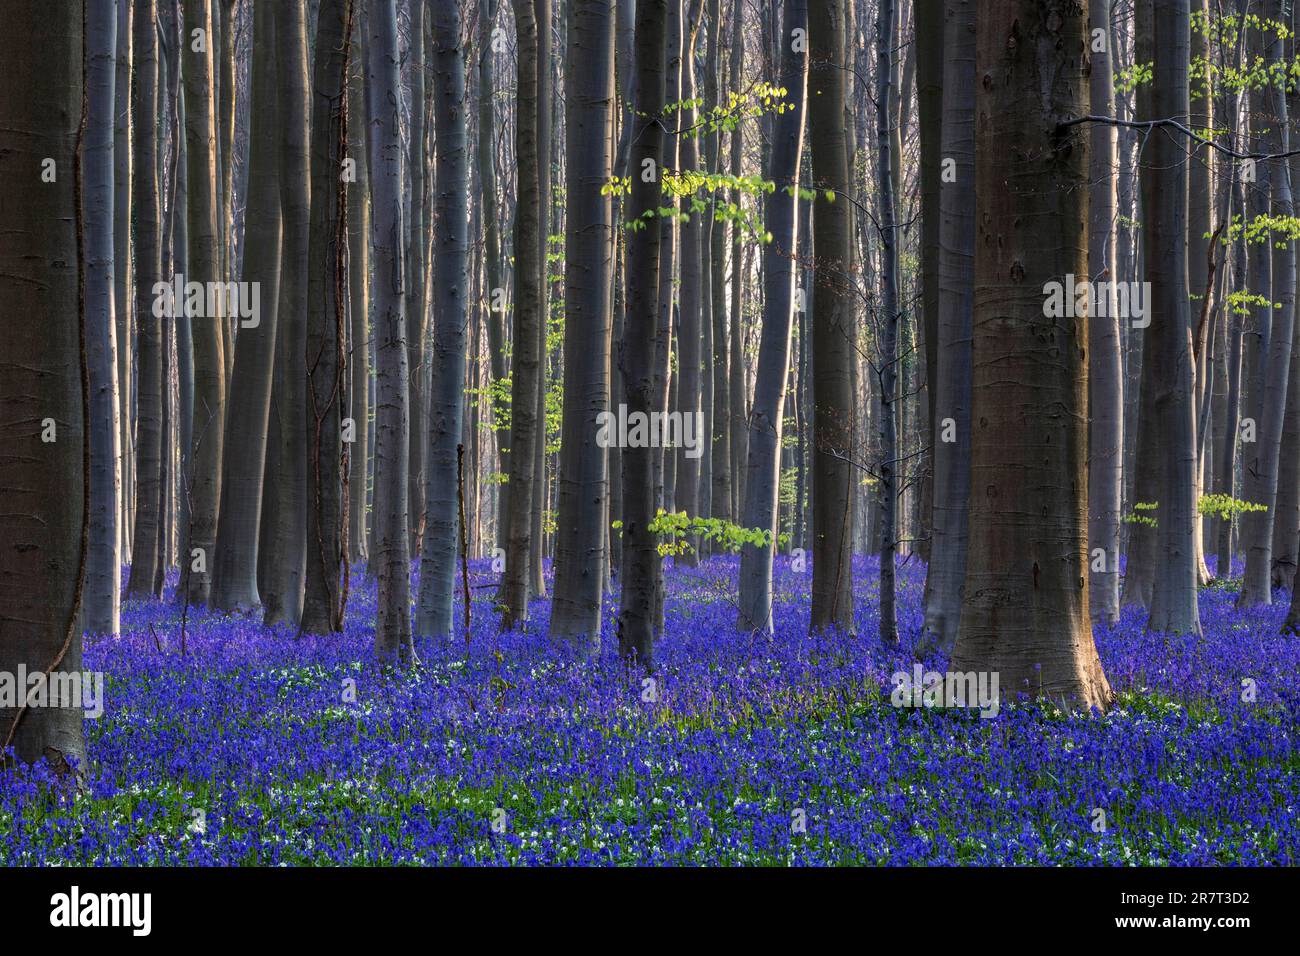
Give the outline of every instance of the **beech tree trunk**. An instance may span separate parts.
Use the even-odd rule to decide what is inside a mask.
[[[855,471],[848,457],[852,454],[855,411],[851,364],[858,345],[853,324],[849,268],[851,239],[849,201],[833,194],[854,192],[849,175],[843,118],[845,91],[844,54],[847,38],[844,0],[809,0],[809,136],[812,158],[813,184],[819,193],[813,223],[816,262],[813,311],[813,502],[812,507],[813,563],[811,630],[816,631],[835,626],[850,632],[853,627],[852,574],[851,559]]]
[[[1058,125],[1087,111],[1086,10],[1068,0],[998,0],[982,5],[977,21],[975,194],[976,220],[969,554],[959,633],[949,665],[953,671],[998,672],[1002,695],[1012,701],[1021,693],[1105,709],[1112,696],[1091,636],[1086,567],[1087,318],[1046,316],[1044,285],[1086,272],[1087,165],[1088,135],[1082,126]]]
[[[0,168],[6,187],[0,203],[0,291],[11,319],[0,324],[0,430],[8,448],[0,460],[0,484],[6,496],[0,526],[0,616],[5,622],[0,648],[0,671],[69,673],[81,670],[82,644],[78,621],[85,577],[89,524],[87,328],[83,312],[83,247],[79,203],[83,183],[78,170],[86,57],[82,4],[21,4],[8,7],[0,44]],[[11,745],[19,762],[30,763],[45,757],[56,774],[70,771],[70,761],[85,761],[81,702],[62,701],[56,706],[0,708],[0,754]],[[102,9],[88,23],[103,28]],[[104,46],[104,37],[96,37],[90,49]],[[102,87],[104,77],[90,74]]]
[[[564,387],[553,603],[550,627],[551,638],[567,640],[588,657],[600,651],[603,570],[607,559],[605,526],[608,492],[607,451],[597,443],[598,415],[609,410],[610,303],[613,243],[612,200],[604,188],[613,172],[614,68],[614,12],[607,0],[571,0],[569,11],[566,87],[566,177]]]
[[[448,638],[454,633],[453,604],[459,561],[460,530],[457,445],[461,445],[468,327],[471,315],[469,209],[470,182],[465,53],[462,38],[462,17],[457,0],[434,0],[432,7],[435,145],[436,149],[433,262],[434,336],[432,359],[433,372],[429,406],[425,496],[427,521],[421,557],[419,597],[415,619],[415,635]]]

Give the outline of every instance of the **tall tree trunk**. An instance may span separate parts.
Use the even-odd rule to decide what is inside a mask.
[[[948,493],[937,488],[936,477],[937,468],[936,390],[938,386],[940,225],[943,184],[943,83],[944,65],[949,58],[945,50],[944,17],[944,0],[913,0],[913,15],[920,159],[919,181],[921,202],[920,251],[921,310],[924,337],[925,395],[929,413],[926,427],[931,436],[928,468],[923,468],[922,502],[924,531],[920,545],[927,563],[927,586],[924,603],[927,612],[933,601],[929,567],[933,561],[933,511],[937,496]]]
[[[944,160],[950,160],[951,175],[940,178],[937,361],[929,392],[933,397],[933,432],[934,490],[931,559],[927,572],[921,654],[936,649],[950,654],[958,634],[967,556],[971,426],[971,352],[975,235],[975,68],[976,0],[945,0],[943,34],[944,57],[942,135]]]
[[[1270,235],[1263,254],[1271,254],[1272,288],[1262,287],[1273,308],[1255,311],[1266,345],[1257,351],[1256,381],[1260,386],[1253,396],[1258,439],[1246,454],[1243,471],[1243,499],[1264,506],[1265,510],[1248,512],[1242,515],[1242,538],[1246,553],[1246,568],[1237,604],[1240,608],[1271,604],[1273,522],[1277,503],[1277,481],[1290,366],[1296,291],[1295,242],[1284,235]],[[1258,114],[1266,129],[1258,148],[1266,154],[1285,154],[1289,148],[1285,85],[1272,80],[1252,98],[1252,119]],[[1273,217],[1284,224],[1294,214],[1289,165],[1285,158],[1262,160],[1258,165],[1270,168],[1267,175]],[[1283,40],[1271,23],[1289,23],[1289,0],[1270,0],[1265,9],[1265,24],[1251,28],[1264,32],[1265,60],[1274,69],[1281,69]],[[1252,291],[1260,287],[1255,282],[1252,268]]]
[[[516,287],[513,346],[509,477],[511,489],[508,502],[506,563],[498,599],[502,607],[501,629],[507,630],[528,617],[529,563],[533,495],[541,492],[535,485],[535,442],[539,440],[536,401],[540,359],[537,323],[541,321],[543,264],[539,260],[542,227],[541,222],[538,143],[537,40],[538,25],[531,0],[514,0],[518,45],[518,85],[516,108],[517,203],[514,238]]]
[[[781,71],[778,85],[787,91],[773,125],[771,163],[766,176],[777,188],[765,196],[764,222],[773,239],[764,246],[764,309],[752,411],[749,418],[743,527],[767,531],[772,537],[764,546],[745,545],[740,559],[738,629],[772,631],[772,572],[776,538],[783,430],[795,306],[796,256],[799,240],[798,194],[803,147],[808,68],[808,13],[806,0],[786,0],[781,37]]]
[[[222,331],[228,321],[220,296],[207,296],[209,306],[215,302],[217,307],[191,319],[194,363],[194,401],[189,470],[182,473],[182,492],[189,506],[189,521],[182,531],[181,584],[177,594],[190,604],[205,605],[209,601],[219,505],[225,407],[225,357]],[[219,217],[213,65],[213,38],[211,0],[184,0],[185,43],[183,47],[187,194],[188,282],[215,283],[223,281]]]
[[[86,53],[82,4],[12,4],[0,42],[0,170],[8,187],[0,209],[0,291],[12,318],[0,325],[0,430],[9,445],[0,460],[0,487],[4,487],[5,505],[0,521],[0,617],[6,622],[0,648],[0,670],[70,674],[81,670],[82,644],[78,621],[86,570],[89,516],[87,424],[89,408],[82,236],[79,204],[82,186],[78,165],[86,113],[83,86]],[[58,706],[0,708],[0,754],[11,745],[19,762],[33,762],[44,757],[59,774],[85,759],[81,702],[61,701]]]
[[[425,245],[426,230],[425,201],[427,191],[426,140],[425,120],[426,110],[424,11],[427,0],[413,0],[410,4],[410,59],[409,154],[407,166],[410,194],[410,214],[405,293],[408,330],[410,409],[408,500],[410,511],[410,554],[421,554],[421,539],[426,521],[424,495],[425,414],[428,398],[426,387],[428,377],[425,350],[428,329],[426,309],[427,303]]]
[[[982,78],[976,90],[976,218],[971,487],[969,556],[959,635],[953,650],[951,670],[999,673],[1001,693],[1011,700],[1022,692],[1104,709],[1112,698],[1090,631],[1086,566],[1087,318],[1045,316],[1044,285],[1086,272],[1087,134],[1081,126],[1060,128],[1062,122],[1087,113],[1086,10],[1069,0],[1000,0],[982,5],[977,22],[976,75]]]
[[[852,358],[858,345],[851,318],[851,278],[848,273],[851,246],[849,200],[832,194],[851,192],[843,118],[845,74],[843,68],[846,33],[844,0],[809,0],[809,125],[814,185],[820,194],[813,224],[816,259],[813,317],[813,570],[811,628],[815,631],[833,626],[852,631],[853,621],[851,554],[853,467],[847,458],[852,452],[855,408],[852,386]]]
[[[1156,564],[1148,628],[1161,632],[1200,633],[1194,530],[1199,520],[1196,497],[1196,430],[1193,404],[1194,378],[1186,254],[1183,245],[1187,221],[1188,144],[1184,137],[1160,136],[1148,143],[1142,179],[1142,216],[1147,279],[1151,283],[1150,326],[1144,348],[1144,378],[1150,372],[1155,392],[1152,453],[1159,463]],[[1152,0],[1150,23],[1154,56],[1152,91],[1153,116],[1184,120],[1188,117],[1189,0]]]
[[[352,24],[352,0],[324,0],[319,11],[313,68],[311,135],[311,196],[308,263],[307,398],[303,426],[306,431],[308,482],[306,577],[301,631],[312,635],[342,632],[345,595],[342,582],[344,538],[342,420],[345,416],[347,387],[350,381],[345,359],[348,274],[346,252],[347,180],[342,171],[347,147],[347,76]]]
[[[537,136],[539,211],[540,230],[538,235],[540,283],[538,321],[536,328],[539,366],[535,383],[534,404],[536,431],[531,499],[529,546],[529,593],[532,598],[545,598],[546,590],[543,565],[545,534],[544,515],[548,506],[547,459],[547,410],[548,329],[550,318],[550,293],[549,238],[553,230],[552,169],[556,156],[553,143],[555,99],[553,68],[552,0],[534,0],[534,12],[537,32]]]
[[[896,167],[901,166],[901,147],[890,112],[877,109],[877,127],[878,197],[881,247],[880,360],[878,376],[881,392],[882,413],[879,422],[880,444],[880,503],[881,519],[880,566],[880,631],[882,642],[897,642],[896,597],[896,560],[899,531],[898,513],[899,491],[897,471],[901,459],[896,429],[896,405],[898,401],[899,263],[895,206],[895,187],[899,180]],[[895,33],[893,0],[878,0],[877,39],[877,103],[887,103],[897,94],[891,90],[896,69],[891,56]]]
[[[634,413],[647,415],[656,408],[655,344],[659,313],[659,285],[661,232],[655,220],[642,218],[646,212],[660,208],[664,149],[662,118],[665,106],[667,61],[666,28],[668,0],[637,0],[635,34],[635,85],[634,130],[629,167],[632,183],[625,216],[630,231],[627,238],[627,309],[623,339],[622,368],[629,416]],[[618,627],[619,654],[637,660],[648,669],[652,664],[655,614],[655,577],[659,559],[656,536],[649,528],[655,514],[652,458],[658,450],[643,444],[622,450],[624,506],[621,531],[623,539],[622,597]]]
[[[731,233],[731,278],[728,359],[728,403],[730,407],[730,451],[733,464],[732,499],[732,513],[738,515],[743,514],[744,492],[744,470],[741,464],[747,462],[748,417],[742,325],[745,278],[745,245],[741,224],[733,222]],[[743,21],[744,0],[732,0],[732,44],[729,60],[729,82],[731,91],[738,94],[744,89],[743,65],[744,45]],[[737,177],[742,175],[744,147],[744,124],[736,124],[730,132],[730,173]],[[731,202],[739,207],[743,199],[740,189],[732,189]]]
[[[553,604],[550,631],[551,637],[567,639],[588,657],[599,652],[602,602],[602,573],[606,560],[605,514],[608,491],[607,453],[597,439],[602,415],[609,413],[610,290],[613,246],[612,202],[605,189],[613,171],[614,69],[614,10],[606,0],[570,0],[566,78],[566,176],[564,386]]]
[[[273,374],[276,350],[281,254],[280,187],[278,173],[281,127],[279,120],[275,18],[270,4],[258,3],[254,9],[252,56],[249,163],[243,280],[258,291],[258,322],[239,331],[230,390],[230,410],[227,416],[220,509],[213,576],[212,605],[219,610],[250,609],[260,604],[257,574]]]
[[[365,50],[367,57],[367,110],[369,118],[369,163],[373,198],[372,249],[374,256],[374,316],[376,389],[374,542],[371,557],[378,581],[376,649],[379,658],[410,665],[415,660],[410,617],[410,566],[407,504],[409,435],[407,326],[403,312],[404,274],[402,200],[401,88],[397,31],[396,0],[368,0]]]
[[[307,555],[308,470],[309,443],[304,424],[307,419],[307,328],[310,233],[310,194],[309,109],[306,0],[289,0],[276,6],[276,32],[281,140],[279,175],[282,227],[279,313],[277,317],[277,349],[283,369],[282,388],[274,389],[273,414],[277,420],[274,432],[278,435],[275,522],[271,539],[270,587],[263,597],[266,624],[285,623],[297,629],[302,619]]]
[[[118,3],[114,162],[115,166],[114,232],[115,306],[118,369],[119,427],[119,448],[121,464],[119,536],[121,540],[121,560],[130,563],[134,515],[134,473],[133,420],[135,408],[133,382],[135,363],[133,353],[134,333],[132,282],[132,175],[133,163],[131,86],[133,50],[133,12],[136,0],[122,0]]]
[[[136,505],[133,526],[132,561],[126,594],[140,597],[161,595],[157,582],[163,558],[158,549],[160,519],[159,500],[162,463],[162,325],[174,319],[155,312],[155,285],[164,280],[159,234],[161,227],[160,192],[158,168],[158,65],[157,0],[140,0],[134,22],[136,70],[134,108],[136,154],[133,172],[133,198],[135,221],[135,264],[138,367],[137,376],[137,432],[135,445]]]
[[[467,126],[466,62],[458,0],[434,0],[432,7],[434,98],[434,122],[436,141],[433,274],[434,314],[433,374],[428,417],[427,480],[425,491],[427,522],[421,557],[420,587],[414,628],[417,635],[447,638],[454,634],[453,605],[460,540],[457,447],[461,445],[468,327],[471,320],[469,220],[470,160]]]
[[[703,213],[690,208],[696,194],[692,191],[684,196],[682,202],[687,219],[680,226],[680,290],[677,395],[675,407],[682,417],[683,435],[688,422],[692,428],[701,412],[701,329],[703,306]],[[684,26],[681,91],[682,108],[679,117],[681,127],[691,131],[697,124],[697,112],[693,104],[697,93],[695,78],[695,50],[702,5],[699,0],[689,0],[689,21]],[[676,451],[676,477],[674,498],[676,509],[694,516],[699,515],[700,481],[700,459],[696,452],[702,450],[703,432],[699,430],[695,436],[700,443],[695,450],[679,447]],[[699,167],[698,139],[692,132],[680,139],[680,160],[683,172],[694,175]],[[695,566],[698,562],[699,538],[688,534],[685,539],[686,551],[676,559],[684,566]]]
[[[370,181],[366,135],[368,127],[364,87],[365,67],[359,6],[354,11],[352,50],[349,57],[348,118],[349,157],[355,161],[356,180],[348,194],[349,320],[350,324],[347,361],[351,379],[348,391],[349,416],[353,424],[354,440],[349,453],[348,504],[348,555],[352,561],[367,557],[368,532],[367,502],[370,419],[369,391],[370,387],[369,345],[371,336],[370,293],[370,236],[371,218]]]
[[[1089,160],[1090,198],[1088,279],[1108,293],[1091,297],[1096,313],[1089,317],[1089,522],[1088,529],[1090,609],[1093,621],[1109,624],[1119,621],[1119,557],[1122,504],[1123,452],[1123,365],[1120,323],[1113,283],[1117,280],[1115,255],[1116,185],[1113,172],[1118,164],[1116,128],[1108,123],[1095,123],[1090,128]],[[1101,35],[1101,45],[1089,41],[1091,61],[1090,86],[1091,113],[1104,116],[1114,116],[1114,73],[1109,50],[1110,0],[1090,0],[1089,17],[1090,36]]]
[[[89,549],[82,626],[93,633],[117,635],[120,624],[121,555],[119,533],[121,465],[114,252],[114,120],[118,16],[115,0],[89,0],[86,6],[86,77],[87,121],[82,165],[85,260],[85,285],[90,396],[88,432],[91,456]]]

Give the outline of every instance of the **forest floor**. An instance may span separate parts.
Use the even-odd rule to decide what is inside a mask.
[[[892,674],[911,671],[925,572],[912,562],[900,574],[900,647],[884,648],[878,638],[875,563],[858,559],[857,638],[806,636],[811,578],[778,558],[775,639],[734,632],[737,560],[722,557],[668,571],[667,627],[652,680],[617,661],[613,601],[609,601],[600,659],[581,664],[545,636],[549,605],[539,600],[524,631],[498,636],[489,587],[477,589],[470,640],[418,646],[421,665],[403,674],[372,663],[375,586],[354,572],[344,636],[305,639],[261,627],[259,615],[227,617],[191,610],[181,654],[180,611],[173,603],[128,603],[120,639],[87,637],[84,667],[106,673],[106,713],[87,722],[88,772],[76,791],[38,770],[0,774],[0,864],[299,864],[478,863],[723,864],[1296,864],[1300,859],[1300,640],[1278,635],[1285,604],[1237,613],[1233,581],[1202,591],[1203,639],[1144,634],[1138,611],[1096,636],[1118,704],[1107,716],[1071,716],[1037,704],[1006,706],[991,720],[970,711],[891,707]],[[470,568],[474,584],[495,579],[485,561]]]

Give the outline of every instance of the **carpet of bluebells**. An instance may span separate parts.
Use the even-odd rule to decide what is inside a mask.
[[[616,659],[615,602],[607,602],[602,654],[594,662],[581,662],[547,636],[548,603],[535,601],[529,625],[498,636],[488,587],[478,588],[469,640],[419,644],[420,666],[404,672],[382,668],[372,658],[375,587],[354,573],[344,636],[304,638],[262,627],[258,615],[227,617],[191,610],[182,653],[179,609],[172,603],[128,603],[121,638],[87,637],[85,667],[106,672],[106,713],[87,725],[88,760],[80,787],[54,780],[42,767],[0,774],[0,865],[211,864],[1294,864],[1300,861],[1300,640],[1278,634],[1285,604],[1237,613],[1233,583],[1202,590],[1203,638],[1145,634],[1140,614],[1130,609],[1116,628],[1097,631],[1100,655],[1120,701],[1107,716],[1074,716],[1040,704],[1005,705],[993,720],[969,711],[891,707],[892,673],[911,670],[925,574],[915,563],[900,570],[900,647],[883,647],[877,635],[876,565],[858,560],[857,638],[807,635],[810,577],[778,559],[776,637],[739,634],[734,630],[737,560],[721,557],[668,572],[667,623],[652,684]],[[471,576],[480,584],[493,578],[487,564],[474,564]]]

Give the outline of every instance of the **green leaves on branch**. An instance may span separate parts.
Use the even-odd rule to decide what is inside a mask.
[[[1230,520],[1243,513],[1267,511],[1267,505],[1241,500],[1225,494],[1208,494],[1200,496],[1197,506],[1198,513],[1204,516],[1211,516],[1226,520]],[[1154,528],[1159,524],[1154,514],[1158,507],[1158,502],[1136,502],[1133,507],[1133,511],[1123,517],[1122,522],[1130,524],[1139,524]]]
[[[772,532],[764,529],[749,529],[723,519],[694,517],[684,512],[668,512],[660,508],[647,528],[650,532],[659,536],[658,552],[662,556],[687,554],[694,550],[688,539],[697,537],[714,542],[721,548],[732,553],[738,552],[746,545],[757,547],[770,547],[772,543]],[[777,542],[782,545],[788,544],[789,534],[777,535]],[[611,525],[612,529],[621,533],[623,521],[615,521]]]

